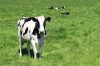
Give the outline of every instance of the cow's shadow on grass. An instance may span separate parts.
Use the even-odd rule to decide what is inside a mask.
[[[28,53],[27,48],[23,48],[22,51],[22,56],[27,55],[28,57]],[[34,57],[34,53],[32,49],[30,49],[30,54],[33,59]],[[37,53],[37,58],[39,58],[39,53]]]

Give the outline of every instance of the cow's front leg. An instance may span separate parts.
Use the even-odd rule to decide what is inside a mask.
[[[42,51],[43,45],[40,45],[39,48],[39,59],[41,59],[42,55]]]
[[[31,43],[33,47],[34,54],[34,58],[38,57],[37,56],[37,50],[35,45],[35,41],[32,39],[31,38]]]
[[[39,39],[39,59],[41,59],[42,55],[43,46],[44,42],[44,38],[40,38],[42,39]]]
[[[21,58],[22,54],[22,42],[20,38],[19,39],[19,55]]]

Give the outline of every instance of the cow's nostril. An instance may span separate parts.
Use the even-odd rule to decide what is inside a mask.
[[[45,32],[41,31],[40,34],[43,34]]]

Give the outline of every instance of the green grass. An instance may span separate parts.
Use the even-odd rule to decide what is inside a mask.
[[[29,0],[0,0],[0,66],[100,66],[100,7],[100,1],[98,0],[56,0],[35,0],[37,1]],[[26,54],[23,55],[23,57],[19,57],[19,52],[18,54],[19,47],[18,49],[19,42],[18,44],[17,27],[17,20],[24,16],[41,16],[39,15],[43,15],[47,17],[50,16],[52,19],[50,23],[47,23],[47,34],[46,39],[43,50],[43,56],[41,60],[37,60],[30,57]],[[65,5],[66,7],[65,9],[61,10],[49,10],[48,7],[53,5],[54,6],[61,6]],[[65,11],[70,11],[70,15],[66,16],[60,15],[58,14]],[[26,46],[25,43],[23,49],[27,50],[26,49]]]

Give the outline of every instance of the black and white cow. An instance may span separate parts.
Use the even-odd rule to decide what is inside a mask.
[[[34,58],[36,58],[37,51],[36,46],[36,44],[39,44],[39,58],[41,58],[42,50],[44,42],[44,40],[46,33],[45,27],[46,25],[46,21],[50,22],[49,21],[52,19],[49,17],[45,18],[44,16],[41,16],[37,17],[23,17],[22,19],[18,20],[17,26],[18,24],[18,29],[19,43],[19,47],[20,51],[19,55],[22,56],[22,47],[23,43],[27,42],[27,49],[29,57],[30,55],[30,43],[31,43],[33,48],[34,54]]]

